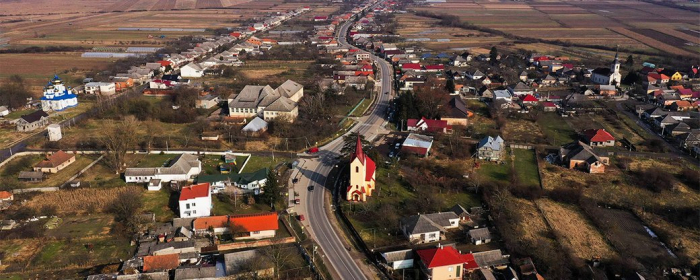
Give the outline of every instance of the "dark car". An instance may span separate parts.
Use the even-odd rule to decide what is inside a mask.
[[[294,184],[298,182],[298,178],[294,178],[292,181]]]
[[[308,188],[308,191],[313,191],[314,190],[314,186],[312,185],[311,184]]]

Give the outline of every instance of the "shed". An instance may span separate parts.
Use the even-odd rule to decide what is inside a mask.
[[[490,231],[486,228],[477,228],[479,229],[475,229],[469,230],[468,235],[471,239],[471,242],[476,245],[487,244],[485,243],[490,243],[492,238]]]
[[[413,262],[414,256],[413,252],[411,249],[387,252],[381,254],[388,266],[395,270],[398,269],[412,268],[414,265],[414,260]]]
[[[35,182],[39,182],[43,180],[43,172],[39,171],[20,171],[18,178],[20,181]]]

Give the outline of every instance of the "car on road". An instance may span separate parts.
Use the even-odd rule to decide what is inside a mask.
[[[305,221],[305,219],[304,215],[299,215],[298,218],[299,221]]]
[[[308,188],[308,191],[313,191],[314,189],[314,185],[310,185]]]
[[[296,184],[297,183],[299,179],[298,178],[294,178],[292,181],[293,184]]]

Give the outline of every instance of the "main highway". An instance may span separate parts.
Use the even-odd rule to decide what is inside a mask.
[[[299,171],[301,175],[295,189],[299,194],[303,204],[295,205],[295,211],[300,214],[305,215],[305,219],[302,223],[308,230],[319,246],[324,255],[324,260],[329,268],[333,270],[335,275],[341,279],[367,279],[368,277],[358,266],[363,260],[355,260],[342,241],[342,232],[338,232],[332,225],[329,217],[332,213],[325,202],[325,193],[334,191],[325,188],[328,175],[337,163],[337,159],[344,144],[342,136],[335,139],[324,146],[319,147],[318,158],[303,160]],[[393,67],[385,60],[370,54],[371,59],[375,62],[380,73],[381,89],[376,95],[376,99],[370,113],[358,119],[358,123],[349,130],[345,135],[353,133],[360,133],[367,139],[371,141],[381,134],[386,133],[384,127],[386,123],[385,114],[392,92]],[[354,21],[350,20],[342,25],[337,33],[338,41],[342,46],[352,48],[346,38],[347,32]],[[344,189],[338,190],[340,199],[344,199]],[[309,191],[309,186],[314,186],[314,190]]]

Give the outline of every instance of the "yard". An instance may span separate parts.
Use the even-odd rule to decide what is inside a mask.
[[[291,158],[287,157],[288,154],[284,154],[280,153],[275,155],[274,160],[272,157],[264,156],[251,156],[243,170],[243,172],[254,172],[260,169],[264,168],[268,168],[271,170],[277,166],[282,163],[291,163]],[[244,163],[242,160],[240,164]]]
[[[143,204],[142,212],[147,213],[154,213],[157,222],[166,222],[173,221],[171,220],[179,214],[174,212],[175,209],[171,208],[171,201],[176,204],[178,195],[175,193],[171,194],[169,187],[164,187],[159,191],[147,191],[143,192],[141,199]]]
[[[212,215],[222,215],[245,214],[251,214],[271,211],[271,209],[268,205],[259,203],[247,203],[250,199],[254,199],[252,195],[248,196],[244,196],[240,195],[236,196],[231,196],[221,193],[216,195],[212,196],[213,209],[212,210]]]
[[[92,214],[91,215],[79,216],[70,216],[62,217],[62,222],[54,229],[46,231],[46,235],[57,238],[88,238],[109,235],[113,221],[113,217],[108,215]]]
[[[132,256],[134,250],[130,245],[128,240],[112,236],[104,236],[90,239],[71,239],[48,241],[39,253],[32,259],[32,264],[36,267],[40,267],[44,269],[63,268],[70,266],[87,267],[94,266],[99,264],[114,263]]]
[[[514,161],[514,169],[518,177],[519,182],[525,186],[531,186],[540,187],[540,180],[538,172],[538,168],[536,158],[536,154],[533,150],[523,149],[511,149],[515,158]]]
[[[577,140],[578,138],[577,132],[569,126],[564,118],[554,113],[545,113],[540,116],[538,120],[539,126],[545,134],[547,142],[552,145],[561,145],[572,142]]]
[[[20,171],[32,171],[32,167],[45,159],[45,155],[28,155],[15,158],[9,163],[1,168],[0,169],[0,173],[6,181],[6,184],[11,184],[21,188],[55,187],[59,187],[69,179],[99,157],[95,155],[84,155],[78,154],[76,156],[76,160],[65,168],[54,174],[45,174],[46,178],[40,182],[20,182],[17,177]]]

